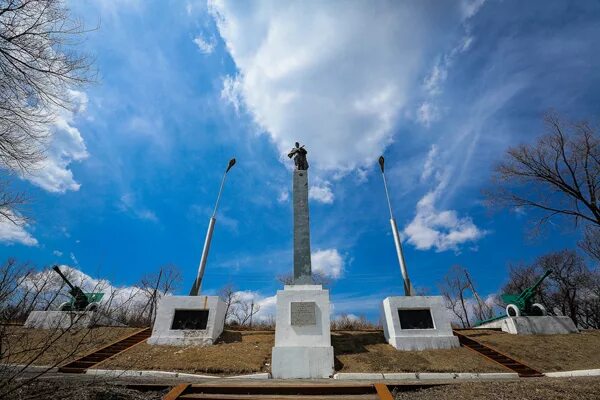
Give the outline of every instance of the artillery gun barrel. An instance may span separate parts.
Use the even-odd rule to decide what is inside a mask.
[[[59,265],[54,265],[52,268],[54,271],[58,273],[63,280],[71,289],[71,290],[75,290],[75,286],[71,284],[71,283],[60,270],[58,266]]]
[[[531,288],[533,290],[537,289],[546,277],[547,277],[554,271],[550,270],[547,270],[535,283]]]

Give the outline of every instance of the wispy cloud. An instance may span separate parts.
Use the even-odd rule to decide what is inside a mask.
[[[158,222],[158,218],[155,213],[155,212],[144,207],[139,205],[134,194],[130,193],[127,193],[122,195],[119,202],[117,206],[121,211],[139,219],[154,222]]]
[[[216,45],[216,41],[212,38],[207,39],[202,36],[203,35],[199,35],[193,39],[193,41],[197,46],[203,54],[211,54],[214,50]]]

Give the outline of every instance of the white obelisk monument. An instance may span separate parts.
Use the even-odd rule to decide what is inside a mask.
[[[320,285],[314,285],[311,274],[311,263],[308,194],[308,164],[306,160],[306,150],[297,143],[288,156],[293,157],[296,165],[293,175],[294,253],[294,282],[290,285],[285,285],[284,290],[278,290],[276,298],[276,321],[275,344],[272,350],[272,364],[271,369],[273,378],[330,378],[334,372],[334,356],[330,333],[330,311],[329,292]]]

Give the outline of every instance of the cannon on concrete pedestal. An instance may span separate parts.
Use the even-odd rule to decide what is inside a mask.
[[[72,298],[70,301],[64,302],[59,306],[59,311],[97,311],[99,304],[105,293],[86,293],[79,287],[72,284],[61,271],[59,267],[55,264],[52,268],[63,280],[70,288],[69,293]]]
[[[517,295],[515,294],[502,294],[501,297],[502,301],[506,304],[506,313],[509,317],[528,316],[542,316],[547,315],[545,307],[539,303],[533,303],[536,292],[541,283],[552,273],[552,270],[548,270],[530,287],[527,288]]]

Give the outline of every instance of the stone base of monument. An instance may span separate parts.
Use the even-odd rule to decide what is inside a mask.
[[[272,350],[272,358],[271,373],[273,378],[278,379],[303,378],[330,378],[334,372],[334,356],[330,333],[330,306],[328,290],[323,290],[321,285],[286,285],[283,290],[278,290],[276,298],[276,321],[275,344]]]
[[[152,334],[147,343],[153,345],[167,345],[180,346],[197,345],[201,346],[212,345],[222,333],[225,320],[226,304],[217,296],[165,296],[159,302]]]
[[[100,311],[32,311],[25,322],[23,327],[38,329],[74,329],[89,328],[97,326],[119,326],[124,327],[125,325],[114,320],[106,316]]]
[[[442,296],[397,296],[385,298],[383,302],[384,324],[384,334],[389,344],[399,350],[413,350],[446,349],[459,347],[459,340],[453,334],[448,313]]]
[[[499,328],[503,331],[511,334],[528,335],[544,335],[561,334],[578,333],[579,331],[570,317],[564,316],[521,316],[517,317],[507,317],[503,319],[493,321],[477,326],[476,329]]]

